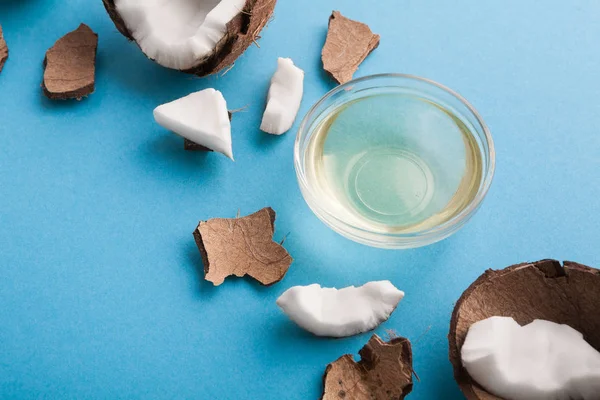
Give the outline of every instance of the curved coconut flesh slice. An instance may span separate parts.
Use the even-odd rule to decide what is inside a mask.
[[[154,109],[154,117],[157,123],[196,144],[221,153],[233,160],[230,119],[225,100],[220,92],[213,89],[206,89],[162,105]]]
[[[543,320],[536,320],[525,326],[520,325],[510,317],[492,317],[472,324],[461,350],[462,363],[472,378],[490,392],[508,399],[521,400],[542,399],[568,400],[573,399],[594,400],[600,397],[600,353],[588,344],[580,333],[569,326]]]
[[[259,33],[272,15],[276,0],[102,0],[118,30],[131,40],[135,41],[147,56],[163,66],[199,75],[207,75],[218,71],[231,64],[245,51],[248,46],[259,38]]]
[[[350,286],[339,290],[335,288],[323,288],[317,284],[306,286],[296,286],[289,289],[278,298],[277,304],[297,325],[318,336],[335,337],[346,337],[369,331],[375,328],[389,317],[405,294],[388,281],[374,281],[359,287]]]
[[[512,317],[520,326],[529,324],[536,319],[540,319],[567,325],[581,333],[586,341],[597,350],[600,350],[600,314],[598,310],[600,303],[600,271],[577,263],[565,261],[563,267],[557,260],[544,260],[533,263],[527,263],[515,265],[502,270],[488,270],[473,283],[461,296],[453,311],[449,336],[449,355],[454,368],[454,375],[467,400],[500,400],[477,384],[464,367],[461,360],[461,351],[469,328],[475,323],[494,316]]]

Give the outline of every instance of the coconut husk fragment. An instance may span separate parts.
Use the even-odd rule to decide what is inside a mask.
[[[454,368],[455,379],[468,400],[500,400],[495,396],[490,394],[473,381],[462,364],[460,352],[469,328],[473,323],[495,316],[513,317],[522,327],[537,319],[541,319],[568,325],[582,333],[586,341],[600,352],[600,270],[573,262],[565,261],[564,266],[557,260],[542,260],[537,262],[514,265],[501,270],[488,270],[481,276],[465,291],[456,304],[452,316],[449,337],[449,356]]]
[[[403,399],[411,392],[413,385],[412,353],[410,341],[406,338],[396,337],[385,343],[378,335],[373,335],[369,341],[359,352],[361,360],[356,362],[351,354],[346,354],[327,366],[324,375],[324,392],[321,400],[398,400]]]
[[[273,241],[276,212],[268,206],[249,216],[228,219],[222,218],[216,218],[200,222],[193,234],[204,264],[205,279],[217,286],[223,283],[226,277],[234,275],[240,277],[247,275],[253,278],[263,285],[271,285],[283,279],[292,261],[291,257],[282,245]]]
[[[48,98],[61,100],[70,99],[80,99],[92,93],[95,88],[95,65],[98,37],[87,25],[81,24],[78,28],[62,37],[47,51],[44,63],[43,91]]]
[[[7,59],[8,59],[8,47],[3,35],[2,27],[0,25],[0,72],[1,72]]]
[[[338,11],[334,11],[329,19],[329,26],[325,44],[322,50],[322,57],[323,67],[338,83],[342,84],[351,80],[358,67],[373,50],[378,47],[380,40],[380,36],[373,33],[366,24],[346,18]]]

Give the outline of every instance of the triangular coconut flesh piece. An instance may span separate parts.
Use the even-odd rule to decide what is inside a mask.
[[[186,138],[184,138],[184,149],[187,151],[203,151],[212,152],[213,150],[202,145],[196,143]],[[230,111],[228,113],[229,119],[231,122],[232,116],[232,112]]]
[[[130,40],[135,41],[147,57],[166,67],[202,76],[214,73],[232,64],[250,45],[258,40],[260,32],[272,15],[277,0],[103,0],[105,7],[119,31]]]
[[[44,65],[43,92],[49,99],[79,99],[92,93],[95,88],[95,65],[98,36],[86,24],[81,24],[78,28],[62,37],[47,51]]]
[[[188,140],[186,150],[193,146],[197,151],[199,146],[222,153],[233,160],[231,134],[231,124],[226,102],[220,91],[211,88],[196,92],[184,97],[157,107],[154,111],[154,117],[157,123]]]
[[[600,270],[576,263],[565,261],[563,266],[557,260],[544,260],[536,262],[514,265],[502,270],[488,270],[469,286],[457,302],[452,315],[449,337],[449,356],[454,368],[454,376],[467,400],[501,400],[496,396],[490,394],[474,381],[462,365],[461,352],[468,331],[472,324],[494,316],[511,317],[522,326],[529,324],[536,319],[540,319],[567,325],[582,333],[585,339],[591,346],[600,352]]]
[[[366,24],[346,18],[338,11],[334,11],[330,17],[328,31],[325,44],[322,50],[322,60],[324,69],[340,84],[350,81],[358,67],[373,50],[378,47],[380,40],[380,36],[373,33]]]
[[[4,40],[2,28],[0,25],[0,72],[1,72],[5,63],[8,58],[8,49],[6,41]]]
[[[350,354],[346,354],[327,366],[324,376],[324,392],[321,400],[345,400],[403,399],[412,391],[413,385],[412,351],[410,342],[407,338],[396,337],[385,343],[378,335],[373,335],[369,341],[359,352],[361,360],[357,363]]]

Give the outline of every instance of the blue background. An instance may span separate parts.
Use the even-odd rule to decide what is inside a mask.
[[[226,75],[199,79],[156,66],[117,32],[98,0],[0,0],[0,20],[11,53],[0,80],[0,399],[182,399],[317,399],[321,392],[321,377],[326,365],[345,353],[356,353],[371,334],[340,340],[317,339],[296,328],[277,308],[274,301],[288,286],[315,283],[339,287],[387,278],[408,294],[395,313],[377,332],[393,329],[413,341],[414,367],[420,378],[410,399],[460,399],[447,355],[447,333],[453,304],[472,281],[487,268],[499,268],[522,261],[551,257],[599,266],[600,131],[600,4],[594,0],[479,0],[279,1],[274,19],[263,33],[259,48],[252,46]],[[307,73],[301,115],[333,85],[321,70],[320,53],[332,8],[365,22],[382,37],[381,45],[361,67],[356,76],[382,72],[404,72],[434,79],[462,93],[480,112],[494,135],[497,151],[497,175],[482,209],[462,231],[439,244],[408,251],[388,251],[368,248],[343,239],[320,223],[304,203],[296,184],[292,153],[295,131],[274,138],[258,131],[269,81],[279,56],[289,56]],[[295,260],[283,282],[266,289],[248,279],[229,278],[220,288],[203,281],[201,260],[191,234],[200,219],[247,214],[270,204],[278,213],[276,239],[290,232],[285,245]],[[231,109],[247,106],[247,111],[235,114],[232,125],[235,163],[220,155],[183,152],[181,139],[153,123],[153,107],[208,86],[222,91]],[[83,21],[99,33],[96,92],[82,102],[51,102],[41,95],[42,60],[48,47]]]

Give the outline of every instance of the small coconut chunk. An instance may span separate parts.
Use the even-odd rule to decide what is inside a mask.
[[[282,280],[291,265],[292,259],[282,245],[273,241],[275,219],[276,215],[274,210],[268,207],[246,217],[226,219],[222,218],[216,218],[200,222],[193,234],[204,263],[205,279],[217,286],[223,283],[226,277],[233,275],[240,277],[248,275],[264,285],[271,285]]]
[[[340,84],[350,81],[358,67],[373,50],[378,47],[380,40],[380,36],[373,33],[366,24],[346,18],[338,11],[333,11],[329,21],[329,26],[325,44],[322,51],[322,60],[324,69]]]
[[[519,325],[512,317],[492,317],[473,324],[469,330],[461,351],[463,365],[474,380],[491,393],[500,397],[513,400],[545,399],[566,400],[574,399],[593,400],[600,398],[600,353],[585,341],[582,334],[569,326],[544,320],[536,320],[524,326]]]
[[[268,94],[267,103],[260,128],[261,130],[270,134],[280,135],[288,131],[292,126],[297,115],[301,102],[303,94],[303,86],[304,72],[300,68],[296,67],[291,59],[287,58],[279,58],[277,70],[271,79],[271,83]]]
[[[135,40],[145,54],[149,57],[165,67],[182,70],[193,68],[199,61],[213,53],[217,44],[227,34],[227,24],[244,9],[247,0],[114,0],[115,8]]]
[[[5,40],[4,40],[2,28],[0,25],[0,72],[1,72],[6,61],[8,57],[8,48]]]
[[[62,37],[47,51],[44,63],[45,68],[42,88],[45,95],[51,99],[79,99],[92,93],[95,88],[95,65],[98,36],[86,24],[81,24],[78,28]]]
[[[350,354],[346,354],[327,366],[324,376],[324,392],[321,400],[381,400],[385,399],[402,400],[412,391],[413,385],[412,377],[413,373],[411,344],[408,339],[399,337],[392,339],[388,342],[384,342],[379,336],[373,335],[369,341],[359,352],[361,360],[357,363]]]
[[[230,121],[226,102],[220,91],[211,88],[193,93],[184,97],[157,107],[154,111],[154,117],[157,123],[166,128],[196,144],[221,153],[233,160]]]
[[[389,317],[404,296],[404,292],[400,291],[390,281],[374,281],[359,287],[350,286],[339,290],[334,288],[323,288],[317,284],[306,286],[296,286],[289,289],[278,298],[277,304],[297,325],[318,336],[337,337],[346,337],[369,331],[375,328]]]

